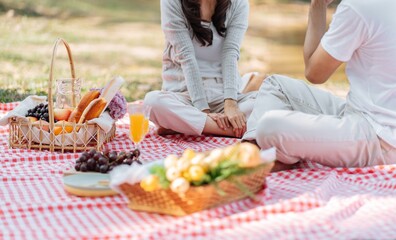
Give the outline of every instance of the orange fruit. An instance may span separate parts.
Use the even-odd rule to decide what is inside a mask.
[[[68,122],[64,120],[63,120],[56,122],[54,129],[54,134],[57,135],[67,133],[71,133],[73,130],[73,124]]]

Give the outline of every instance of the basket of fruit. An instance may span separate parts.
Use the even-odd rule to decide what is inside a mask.
[[[29,99],[21,103],[28,103],[29,108],[25,109],[19,105],[19,113],[23,110],[24,117],[13,117],[9,118],[10,129],[9,134],[9,144],[11,148],[22,148],[55,151],[83,151],[91,149],[100,150],[103,144],[111,140],[115,135],[115,121],[108,114],[104,114],[104,111],[118,90],[123,80],[119,78],[112,79],[102,91],[96,90],[92,90],[85,94],[78,103],[74,97],[75,79],[76,79],[73,60],[70,48],[67,42],[62,39],[57,39],[54,46],[53,51],[50,69],[48,88],[48,102],[44,101],[39,102]],[[73,90],[71,105],[66,108],[58,108],[54,107],[53,92],[53,73],[55,62],[55,57],[58,47],[61,43],[65,46],[69,59],[71,71],[71,87]],[[103,125],[107,126],[104,130]]]
[[[149,166],[149,173],[144,176],[130,176],[128,180],[120,183],[116,188],[129,198],[129,207],[134,210],[144,211],[178,216],[182,216],[237,200],[247,197],[255,198],[255,193],[261,190],[265,187],[265,178],[272,168],[275,157],[275,150],[260,151],[256,145],[248,143],[239,143],[235,145],[202,153],[197,153],[190,149],[185,150],[180,158],[170,154],[162,163],[155,165]],[[141,173],[141,170],[136,169],[135,173]],[[271,152],[269,158],[267,151]],[[134,166],[140,168],[145,166]]]

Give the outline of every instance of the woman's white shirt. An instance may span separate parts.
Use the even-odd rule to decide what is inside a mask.
[[[208,46],[203,46],[198,42],[196,38],[193,39],[193,42],[195,54],[198,64],[201,75],[201,77],[206,78],[211,78],[222,77],[222,67],[221,63],[222,59],[221,56],[224,42],[224,38],[219,35],[216,29],[212,23],[207,22],[203,22],[202,25],[211,29],[213,34],[213,38],[212,45]]]

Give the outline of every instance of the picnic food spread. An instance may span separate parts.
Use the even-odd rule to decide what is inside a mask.
[[[86,103],[78,119],[69,119],[76,108],[52,108],[52,97],[47,104],[45,97],[31,96],[19,103],[1,104],[0,112],[9,123],[10,128],[1,127],[1,158],[3,174],[1,179],[2,199],[4,203],[0,210],[4,224],[0,232],[0,239],[15,238],[19,239],[106,238],[146,239],[151,238],[231,238],[237,236],[242,239],[259,238],[290,238],[291,233],[300,238],[331,238],[335,232],[347,238],[374,236],[385,239],[394,237],[394,190],[394,165],[388,165],[365,168],[343,168],[331,169],[309,161],[300,165],[309,168],[271,174],[267,191],[252,195],[265,186],[266,176],[274,163],[270,161],[263,161],[263,153],[255,146],[243,143],[239,144],[237,139],[230,138],[175,136],[165,138],[150,133],[140,149],[151,149],[142,153],[147,164],[138,164],[140,153],[129,139],[129,126],[127,118],[117,122],[117,136],[111,144],[104,144],[115,135],[115,131],[104,138],[98,139],[110,131],[99,132],[102,125],[94,125],[99,118],[83,124],[79,133],[75,131],[79,121],[85,122],[103,109],[103,97],[109,106],[110,101],[115,103],[114,114],[103,113],[100,119],[110,115],[114,121],[123,117],[122,99],[113,102],[111,95],[115,93],[114,83],[99,96]],[[128,169],[127,173],[133,173],[136,181],[121,181],[117,192],[108,186],[113,174],[119,169]],[[182,219],[124,210],[127,204],[134,210],[181,216],[206,209],[213,209]],[[78,157],[74,153],[54,154],[54,150],[84,151],[75,162],[75,171],[68,173],[57,170],[70,168],[71,159]],[[129,204],[124,197],[116,196],[102,199],[88,198],[83,199],[70,196],[64,192],[87,197],[102,197],[122,193],[127,196]],[[368,215],[372,218],[363,228],[356,228]],[[59,191],[59,177],[63,174],[64,191]],[[257,201],[246,200],[229,203],[253,195]],[[91,139],[95,139],[95,149],[88,149]],[[102,145],[111,150],[99,151]],[[275,159],[274,149],[269,159]],[[10,147],[6,146],[8,134]],[[328,225],[335,226],[328,231]],[[334,219],[335,215],[344,217]],[[153,162],[158,164],[149,166]]]

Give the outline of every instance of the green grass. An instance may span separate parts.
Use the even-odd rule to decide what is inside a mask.
[[[60,36],[69,42],[72,52],[77,76],[83,78],[84,85],[83,91],[93,87],[103,87],[108,80],[117,75],[122,76],[126,81],[121,90],[129,101],[143,98],[147,91],[161,88],[161,62],[164,40],[160,25],[159,0],[73,0],[67,1],[45,0],[0,0],[0,67],[0,102],[17,101],[29,94],[37,92],[45,93],[48,88],[48,79],[54,41]],[[251,71],[286,74],[303,79],[302,42],[304,37],[307,9],[307,4],[282,4],[264,0],[251,1],[250,27],[242,45],[240,64],[240,74]],[[55,78],[70,77],[70,70],[64,48],[60,46],[57,53],[54,74]],[[334,77],[333,81],[325,86],[331,90],[347,89],[342,71]]]

